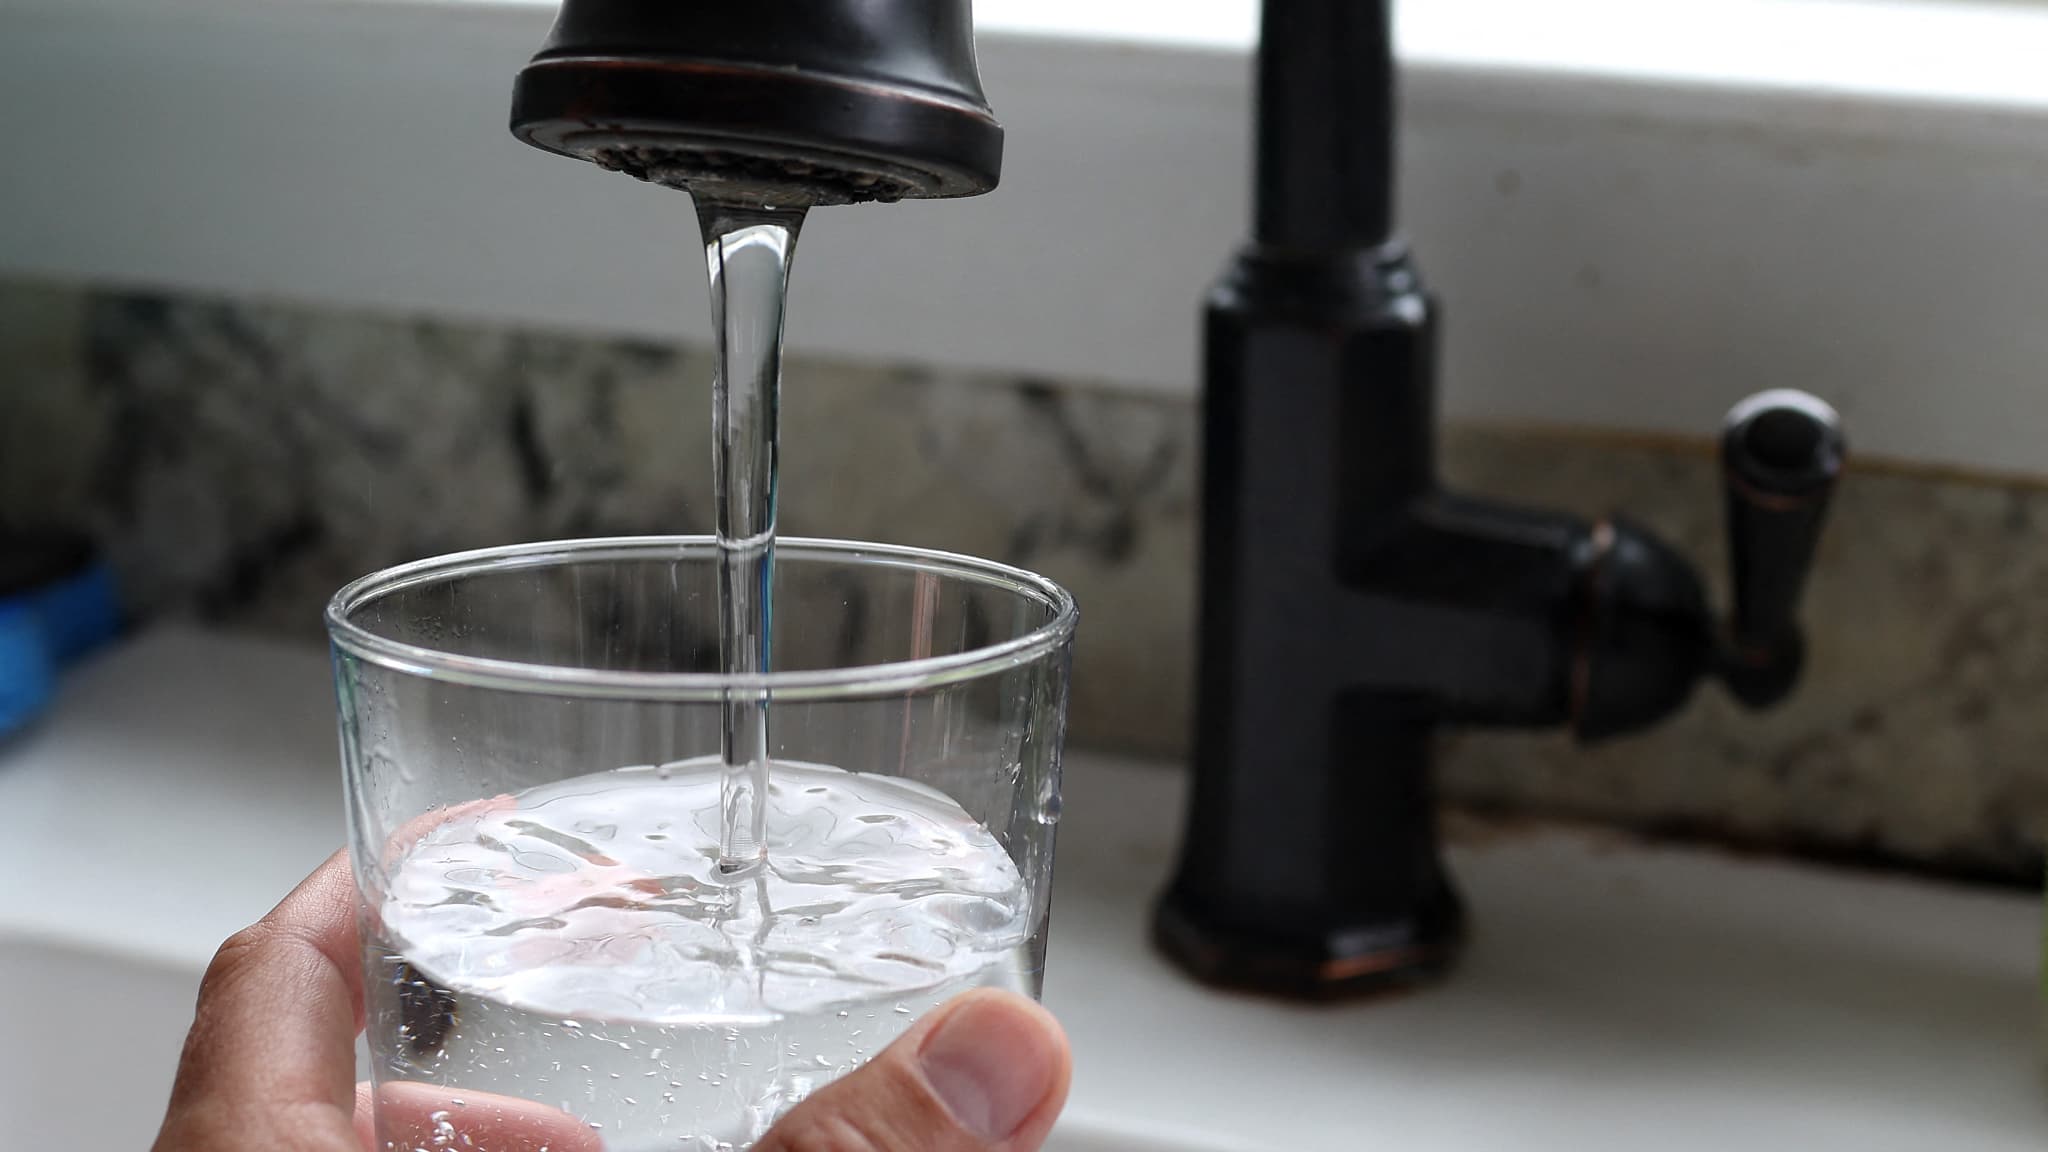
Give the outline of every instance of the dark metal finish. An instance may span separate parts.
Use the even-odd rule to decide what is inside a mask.
[[[1267,247],[1312,252],[1376,247],[1391,237],[1393,221],[1394,65],[1384,1],[1332,3],[1321,0],[1269,0],[1264,9],[1257,72],[1257,187],[1254,239]]]
[[[1803,643],[1793,612],[1802,591],[1831,493],[1843,466],[1846,448],[1838,416],[1830,406],[1804,393],[1785,391],[1762,393],[1737,406],[1727,417],[1722,443],[1730,541],[1734,608],[1725,639],[1720,675],[1736,697],[1754,708],[1770,705],[1790,693],[1803,663]]]
[[[1300,998],[1327,998],[1402,986],[1443,972],[1456,952],[1464,919],[1439,854],[1429,768],[1432,739],[1444,726],[1565,726],[1586,741],[1642,729],[1678,710],[1704,674],[1720,673],[1738,698],[1755,706],[1781,699],[1796,677],[1799,649],[1793,611],[1843,451],[1831,410],[1802,393],[1765,394],[1732,413],[1725,453],[1738,606],[1728,642],[1721,644],[1694,566],[1657,538],[1619,518],[1595,523],[1443,491],[1434,460],[1436,309],[1391,227],[1393,89],[1385,2],[1268,0],[1261,53],[1256,235],[1210,295],[1206,320],[1205,466],[1195,781],[1183,854],[1153,926],[1159,946],[1200,979]]]
[[[728,202],[777,207],[978,194],[992,188],[999,178],[1003,135],[981,90],[974,52],[970,0],[753,0],[743,3],[625,0],[565,0],[552,34],[515,83],[511,121],[514,134],[532,145]]]

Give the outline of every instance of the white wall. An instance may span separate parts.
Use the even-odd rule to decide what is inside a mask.
[[[2048,81],[2024,61],[2048,58],[2048,13],[2028,6],[1713,0],[1747,35],[1694,0],[1558,0],[1543,23],[1501,0],[1415,0],[1402,10],[1408,86],[1402,203],[1425,270],[1450,305],[1446,408],[1454,415],[1702,433],[1739,394],[1768,385],[1808,386],[1843,407],[1860,451],[1973,467],[2048,471],[2048,323]],[[0,271],[666,336],[704,327],[691,215],[678,196],[520,146],[504,130],[509,81],[548,25],[548,3],[376,0],[0,0],[0,106],[12,110],[0,175]],[[820,212],[801,243],[791,339],[801,350],[1097,380],[1115,386],[1189,391],[1195,386],[1197,303],[1245,226],[1249,2],[1234,0],[1143,44],[1134,0],[1097,10],[1115,44],[1020,33],[1020,25],[1085,9],[983,0],[985,77],[1011,141],[1003,188],[982,200]],[[1577,14],[1598,36],[1542,31]]]

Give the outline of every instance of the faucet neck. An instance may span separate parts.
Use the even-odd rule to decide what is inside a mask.
[[[1395,89],[1390,0],[1265,0],[1258,60],[1257,173],[1254,239],[1262,245],[1298,251],[1353,250],[1378,246],[1390,238],[1393,228],[1394,124]]]

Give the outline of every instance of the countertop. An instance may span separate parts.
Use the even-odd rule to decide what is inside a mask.
[[[1348,1007],[1296,1007],[1204,990],[1188,983],[1145,946],[1145,915],[1175,846],[1183,783],[1169,767],[1070,756],[1046,998],[1073,1036],[1078,1071],[1065,1129],[1080,1147],[1313,1150],[1694,1149],[2018,1150],[2048,1147],[2048,1082],[2040,1061],[2039,904],[2027,896],[1639,843],[1620,836],[1533,826],[1463,829],[1450,852],[1477,926],[1465,963],[1444,986]],[[171,628],[140,637],[72,674],[52,715],[0,750],[0,936],[42,937],[196,974],[222,937],[255,917],[341,841],[341,805],[327,664],[319,651]]]

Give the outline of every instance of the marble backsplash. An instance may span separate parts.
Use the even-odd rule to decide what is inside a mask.
[[[104,542],[138,615],[180,614],[316,640],[321,603],[345,579],[400,560],[494,542],[709,528],[708,359],[701,349],[320,310],[0,282],[0,520],[79,524]],[[1794,701],[1768,716],[1745,714],[1711,686],[1661,730],[1590,749],[1552,735],[1463,734],[1447,739],[1441,785],[1453,801],[1988,877],[2037,878],[2048,813],[2048,581],[2048,487],[1863,467],[1843,483],[1809,596],[1810,674]],[[1185,398],[1129,395],[1069,382],[961,378],[919,369],[794,359],[786,373],[783,530],[942,547],[1001,558],[1062,579],[1083,603],[1071,732],[1076,743],[1146,755],[1179,755],[1188,731],[1197,473],[1195,411]],[[1720,572],[1723,553],[1715,466],[1705,446],[1462,425],[1446,431],[1446,468],[1453,482],[1476,491],[1599,514],[1619,505]]]

